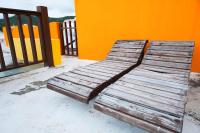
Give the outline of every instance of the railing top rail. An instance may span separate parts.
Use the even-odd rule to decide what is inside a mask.
[[[15,14],[19,14],[30,15],[34,15],[38,16],[42,13],[36,11],[22,10],[18,9],[4,8],[0,7],[0,13],[4,13]]]

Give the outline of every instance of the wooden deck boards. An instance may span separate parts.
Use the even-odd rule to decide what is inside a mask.
[[[53,90],[58,92],[76,99],[82,102],[88,103],[90,99],[94,97],[101,91],[106,87],[128,72],[134,67],[137,65],[140,60],[140,59],[143,54],[144,48],[147,42],[142,40],[140,41],[119,41],[115,44],[111,50],[111,51],[105,60],[83,67],[78,68],[74,70],[61,74],[49,80],[47,85],[49,89]]]
[[[117,81],[106,88],[100,93],[95,101],[94,107],[98,110],[105,113],[117,118],[121,120],[145,129],[151,132],[166,133],[181,133],[182,129],[184,112],[186,101],[186,97],[188,88],[188,79],[190,71],[191,58],[193,51],[194,42],[172,42],[156,41],[151,43],[151,46],[144,58],[140,66],[126,74]]]

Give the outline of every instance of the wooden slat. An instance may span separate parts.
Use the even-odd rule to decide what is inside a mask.
[[[129,66],[122,66],[124,65],[119,66],[112,64],[108,65],[104,64],[106,65],[102,64],[97,64],[93,66],[108,68],[106,69],[117,69],[122,71],[127,69],[127,68],[131,67],[131,65]]]
[[[114,73],[119,73],[123,71],[121,68],[117,68],[115,69],[107,67],[99,66],[95,64],[90,64],[92,65],[88,65],[87,67],[94,68],[98,70],[99,68],[100,70],[103,69],[109,71],[116,72]]]
[[[1,44],[0,42],[0,60],[1,70],[6,70],[6,67],[4,58]]]
[[[129,117],[135,117],[149,122],[169,129],[172,130],[180,132],[182,127],[182,118],[176,117],[148,108],[141,106],[125,101],[119,99],[104,95],[100,95],[95,101],[95,105],[98,104],[105,106],[120,112],[126,114],[131,116]]]
[[[141,45],[139,44],[143,44],[147,42],[147,40],[117,40],[116,43],[117,44],[125,43],[130,44],[136,44],[134,43]]]
[[[89,70],[91,70],[103,73],[115,75],[119,73],[118,72],[104,69],[105,68],[98,68],[91,66],[84,66],[86,67],[81,67],[81,68]]]
[[[140,56],[141,52],[140,50],[140,52],[136,53],[138,52],[133,53],[135,52],[126,53],[124,52],[111,52],[107,55],[109,56],[122,57],[132,58],[137,58],[135,60],[137,61],[139,56]],[[133,59],[133,60],[134,60],[134,59]]]
[[[134,64],[131,62],[127,62],[121,61],[109,60],[107,59],[101,62],[108,63],[114,63],[121,64],[125,66],[132,66]]]
[[[24,62],[27,66],[29,64],[27,52],[26,46],[25,42],[24,35],[22,27],[21,16],[18,14],[16,14],[16,18],[18,26],[19,34],[21,45],[22,51]]]
[[[114,91],[115,95],[117,93],[121,93],[119,94],[124,93],[126,96],[127,94],[127,99],[129,95],[134,97],[135,96],[143,98],[149,100],[161,103],[165,105],[169,105],[169,106],[183,109],[184,107],[184,102],[182,101],[180,101],[166,97],[165,97],[151,93],[143,91],[139,91],[139,90],[126,87],[119,85],[110,85],[106,91],[106,93],[113,93]]]
[[[124,84],[129,83],[138,85],[154,89],[160,90],[166,92],[168,92],[184,96],[186,95],[186,90],[179,89],[171,87],[170,87],[163,85],[153,83],[139,80],[140,79],[135,80],[126,78],[121,77],[123,78],[121,78],[118,80],[124,82]]]
[[[140,54],[142,50],[142,46],[141,46],[137,48],[134,46],[135,47],[130,49],[129,47],[129,49],[121,48],[112,48],[110,52],[113,53],[117,53],[115,52],[120,53],[118,52],[123,53],[139,53]]]
[[[140,45],[136,45],[130,46],[130,44],[116,44],[112,47],[115,49],[115,48],[118,49],[131,49],[142,48],[144,46]]]
[[[115,47],[111,49],[111,52],[123,52],[127,53],[134,52],[134,50],[141,49],[142,49],[142,46],[135,45],[137,46],[133,46],[130,48],[115,48]]]
[[[69,30],[70,36],[71,46],[71,50],[73,56],[74,54],[73,41],[72,34],[72,28],[71,21],[69,21]]]
[[[134,82],[132,83],[130,83],[118,80],[118,81],[113,84],[112,86],[117,86],[115,85],[127,87],[127,90],[129,90],[129,88],[136,90],[142,91],[150,93],[164,97],[165,97],[176,100],[181,101],[186,101],[186,97],[181,95],[182,94],[177,94],[169,92],[156,89],[152,87],[145,87],[141,85],[136,84],[138,83],[135,84]]]
[[[156,84],[163,85],[170,87],[177,88],[178,89],[187,90],[188,88],[188,86],[183,84],[175,83],[167,81],[166,81],[155,79],[145,77],[133,75],[128,75],[128,74],[122,77],[124,78],[128,78],[134,80],[146,81],[147,82]]]
[[[77,74],[71,72],[68,72],[64,73],[64,75],[72,77],[78,79],[86,80],[87,81],[96,83],[100,84],[104,82],[105,82],[105,80],[92,78],[90,77]]]
[[[175,74],[179,74],[180,77],[188,77],[189,71],[190,70],[178,69],[170,68],[158,66],[156,66],[141,64],[143,65],[138,66],[141,68],[147,70],[149,70],[161,73],[168,73]]]
[[[182,82],[188,81],[188,78],[180,76],[177,74],[169,73],[165,74],[167,73],[161,73],[148,70],[143,69],[140,67],[138,67],[134,69],[134,71],[129,72],[132,73],[139,73],[147,75],[152,75],[162,77],[169,78],[169,80],[173,79],[175,80],[184,81]]]
[[[104,60],[97,63],[104,64],[109,64],[120,65],[118,64],[125,66],[132,66],[134,64],[130,62],[117,61],[109,60]]]
[[[14,43],[11,29],[10,24],[9,18],[7,13],[3,13],[4,18],[5,22],[5,23],[7,34],[9,44],[11,55],[14,66],[18,66],[18,64],[16,54]]]
[[[33,28],[32,20],[31,16],[27,16],[28,24],[29,33],[30,37],[31,44],[33,59],[34,63],[37,63],[38,61],[37,53],[35,40]]]
[[[93,70],[91,69],[87,69],[83,67],[84,68],[78,68],[77,70],[88,73],[92,73],[97,75],[109,77],[113,77],[114,75],[115,74],[108,73],[104,71],[105,72]]]
[[[160,75],[162,74],[158,75],[160,74],[155,74],[155,71],[154,73],[152,72],[153,73],[149,72],[145,71],[146,72],[139,71],[135,70],[137,71],[133,71],[129,73],[129,75],[133,75],[145,77],[155,79],[167,81],[176,83],[188,85],[188,83],[186,79],[185,80],[181,79],[183,80],[179,80],[174,76],[175,77],[171,76],[170,77],[168,76],[164,76],[168,74],[166,74]]]
[[[123,70],[133,65],[132,63],[132,65],[128,65],[121,63],[122,64],[118,63],[106,62],[97,62],[99,63],[95,63],[94,66],[100,66],[108,68],[114,68],[119,69],[123,69]]]
[[[71,82],[75,84],[84,86],[92,88],[95,88],[99,86],[99,84],[97,83],[92,82],[80,79],[72,77],[62,74],[55,77],[66,81],[67,81]]]
[[[193,51],[193,47],[189,47],[185,46],[186,47],[180,46],[164,46],[160,45],[162,46],[153,45],[152,44],[151,49],[161,51],[159,50],[168,51],[176,51],[181,52],[179,51],[184,52],[189,52]]]
[[[151,45],[160,46],[175,46],[190,47],[194,47],[194,42],[192,41],[151,41]]]
[[[174,63],[170,62],[159,61],[147,60],[143,60],[142,63],[143,64],[156,66],[160,66],[170,68],[181,69],[185,69],[186,70],[190,69],[190,66],[192,65],[188,64],[180,63],[176,63],[172,62]]]
[[[145,55],[144,59],[142,60],[150,60],[161,61],[172,62],[177,63],[181,63],[190,64],[192,59],[191,58],[179,57],[175,57],[163,56],[149,55]]]
[[[191,58],[192,57],[192,53],[190,52],[185,52],[171,51],[162,51],[162,48],[160,51],[154,50],[149,49],[147,53],[147,55],[153,55],[164,56],[179,57]]]
[[[113,61],[117,60],[115,61],[121,61],[130,62],[137,63],[137,60],[139,59],[125,57],[115,56],[108,55],[107,58],[109,60],[115,60]]]
[[[105,80],[105,81],[110,79],[112,77],[104,76],[100,75],[88,72],[81,71],[77,70],[75,70],[71,71],[71,72],[76,74],[85,76],[95,78],[96,79]]]
[[[150,100],[146,98],[135,95],[130,94],[128,93],[116,91],[112,89],[104,89],[102,92],[102,94],[117,98],[121,100],[122,100],[133,103],[139,105],[144,106],[148,108],[151,108],[158,111],[175,116],[179,117],[182,116],[183,116],[184,110],[185,109],[179,108],[165,104],[152,100]]]
[[[57,78],[52,78],[54,79],[50,79],[48,82],[48,84],[50,84],[58,87],[66,91],[69,91],[77,94],[82,95],[86,97],[88,97],[90,93],[92,90],[92,89],[87,87],[75,84],[71,82],[62,80]]]
[[[111,67],[109,66],[114,67],[118,67],[116,66],[121,67],[129,67],[133,64],[126,64],[122,62],[121,63],[117,63],[110,61],[112,62],[108,62],[105,60],[106,61],[101,61],[94,64],[96,66],[98,66]]]
[[[139,41],[125,42],[119,42],[119,41],[112,47],[115,48],[132,48],[133,47],[134,49],[134,46],[141,46],[142,49],[142,45],[146,43],[143,43]]]

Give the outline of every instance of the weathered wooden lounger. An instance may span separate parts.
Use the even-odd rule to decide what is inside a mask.
[[[190,71],[190,66],[192,57],[194,42],[155,42],[157,41],[151,43],[151,46],[144,58],[141,65],[126,74],[113,84],[104,89],[98,96],[95,101],[94,107],[98,110],[110,115],[123,121],[127,122],[131,124],[147,130],[154,133],[156,132],[163,133],[181,133],[182,129],[184,112],[186,101],[187,90],[189,89],[188,83],[188,79]]]
[[[56,91],[63,94],[78,100],[82,102],[88,103],[90,99],[91,99],[97,95],[103,89],[115,81],[133,68],[137,66],[139,61],[141,61],[142,57],[144,54],[144,48],[147,42],[148,41],[142,40],[132,41],[128,40],[130,41],[117,41],[116,43],[111,50],[111,51],[105,60],[89,65],[64,73],[53,78],[48,81],[47,87],[52,90]]]

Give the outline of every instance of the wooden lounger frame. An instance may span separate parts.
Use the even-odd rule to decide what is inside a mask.
[[[106,88],[98,95],[96,99],[94,104],[94,108],[104,113],[135,126],[137,126],[146,130],[153,133],[181,133],[182,131],[184,113],[185,109],[185,105],[187,100],[188,80],[190,72],[190,65],[192,60],[192,56],[194,44],[194,42],[182,42],[178,41],[174,42],[170,41],[152,41],[151,46],[144,57],[141,65],[126,74],[117,81]]]
[[[58,86],[58,83],[52,83],[52,80],[56,79],[57,77],[50,79],[48,83],[47,82],[47,87],[52,90],[60,93],[75,99],[82,102],[87,103],[94,97],[98,95],[102,90],[114,82],[134,68],[139,65],[144,55],[144,53],[145,47],[148,41],[144,40],[120,40],[116,42],[116,43],[111,50],[111,51],[107,57],[104,61],[102,61],[103,63],[107,61],[109,62],[109,60],[111,64],[115,62],[115,63],[121,60],[125,63],[129,63],[130,66],[118,73],[112,76],[111,78],[104,82],[100,83],[97,87],[92,87],[93,91],[90,92],[88,96],[84,96],[80,93],[76,92],[69,91],[71,90],[66,88],[65,89],[66,85]],[[131,52],[131,50],[127,48],[135,47],[133,47],[136,42],[143,46],[137,49],[140,50],[141,50],[137,58],[135,58],[136,62],[130,62],[134,59],[131,54],[131,53],[126,54],[126,50],[128,50],[128,52]],[[82,68],[90,67],[92,65],[90,65],[76,69],[70,72],[72,72],[78,70],[78,71]],[[117,55],[115,57],[115,53],[116,54],[120,53],[123,54],[124,57],[120,57]],[[77,83],[74,84],[76,85],[78,86],[78,85],[82,86],[82,84]],[[92,64],[93,65],[97,64],[98,66],[98,63],[101,64],[101,62],[96,63]],[[119,45],[123,45],[124,48],[119,48],[122,47]],[[137,50],[136,45],[135,48],[135,50]],[[65,76],[67,76],[68,73],[67,72]],[[71,81],[70,82],[68,85],[70,85]],[[119,51],[118,51],[119,49],[121,50]],[[116,49],[117,51],[117,53],[116,53]],[[128,56],[132,56],[130,57],[128,57]],[[125,61],[125,62],[123,61],[124,59]],[[73,85],[74,83],[72,81]],[[126,59],[126,55],[127,57]],[[128,64],[126,65],[128,66]],[[74,78],[75,80],[75,77]]]

